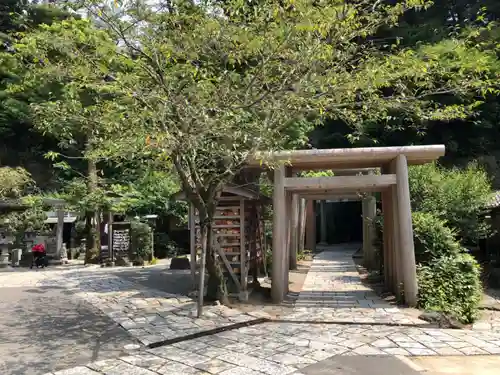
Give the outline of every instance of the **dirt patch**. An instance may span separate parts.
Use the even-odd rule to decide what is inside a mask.
[[[299,294],[302,289],[305,279],[310,268],[313,260],[306,260],[298,262],[297,270],[291,270],[289,274],[289,292]]]
[[[258,310],[266,313],[275,319],[286,315],[292,312],[294,303],[303,286],[306,277],[312,263],[312,259],[309,258],[298,262],[297,270],[291,270],[289,273],[289,292],[282,304],[278,305],[272,303],[271,298],[271,279],[266,277],[266,278],[260,280],[260,287],[254,289],[250,294],[248,302],[234,301],[233,300],[232,307],[244,312],[250,312]]]
[[[500,310],[489,308],[487,309],[481,309],[479,319],[474,323],[473,327],[479,329],[492,329],[495,331],[500,331]]]

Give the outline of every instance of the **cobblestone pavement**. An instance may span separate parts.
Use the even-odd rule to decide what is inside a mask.
[[[15,288],[0,288],[0,375],[38,375],[42,373],[85,364],[92,361],[123,356],[128,352],[124,348],[128,345],[138,343],[111,319],[88,303],[62,287],[13,287]]]
[[[136,354],[97,362],[52,374],[60,375],[177,374],[267,375],[300,374],[301,369],[334,356],[363,356],[380,355],[384,356],[491,355],[500,354],[500,333],[490,329],[482,331],[437,329],[426,327],[426,323],[407,315],[404,309],[390,306],[362,283],[351,258],[355,248],[341,246],[330,248],[316,256],[292,313],[280,320],[203,336],[152,349],[140,347]],[[195,303],[189,298],[149,288],[119,277],[119,273],[97,269],[79,269],[49,274],[35,273],[36,285],[63,285],[104,312],[144,344],[185,336],[252,320],[258,315],[246,314],[220,306],[207,307],[202,319],[195,319]],[[5,283],[23,283],[11,275],[8,281],[0,276],[0,288]]]
[[[114,374],[215,374],[232,375],[236,374],[269,375],[300,374],[301,369],[334,356],[374,356],[455,356],[500,354],[500,334],[492,332],[476,332],[457,330],[408,327],[364,325],[308,324],[270,322],[259,325],[237,329],[153,349],[117,359],[98,362],[64,372],[56,372],[55,375]]]
[[[167,293],[160,290],[148,288],[120,277],[104,269],[93,269],[79,268],[75,270],[27,273],[9,274],[9,278],[0,277],[0,287],[6,284],[49,287],[56,286],[65,288],[102,311],[143,344],[148,345],[152,343],[182,337],[255,319],[255,317],[224,306],[205,306],[202,318],[196,318],[196,302],[189,298],[181,295]]]
[[[405,314],[404,309],[392,306],[381,298],[371,289],[363,284],[352,257],[359,245],[353,244],[331,246],[315,256],[295,306],[294,313],[286,317],[289,320],[319,322],[387,323],[396,324],[426,324],[426,322]]]

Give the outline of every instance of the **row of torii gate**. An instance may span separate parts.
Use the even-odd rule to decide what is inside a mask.
[[[445,145],[418,146],[308,150],[297,150],[272,153],[264,153],[249,161],[249,167],[258,167],[262,165],[262,160],[271,160],[277,165],[274,169],[273,213],[272,298],[275,303],[281,303],[288,292],[288,280],[290,255],[296,254],[299,241],[297,228],[300,198],[315,200],[337,199],[359,193],[381,192],[382,209],[384,217],[383,246],[384,276],[386,287],[394,293],[403,295],[406,303],[410,306],[416,306],[418,292],[408,177],[408,165],[418,165],[432,162],[445,155]],[[334,170],[334,177],[296,177],[297,172],[309,170]],[[363,200],[363,215],[375,216],[374,197]],[[363,237],[365,254],[373,254],[370,250],[372,238],[365,224]],[[366,173],[356,175],[361,169]],[[316,236],[310,232],[309,238]],[[375,174],[378,169],[381,174]]]

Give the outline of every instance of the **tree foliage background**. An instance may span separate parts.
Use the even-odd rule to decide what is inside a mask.
[[[120,199],[123,211],[142,212],[159,209],[176,214],[180,208],[169,201],[173,192],[181,186],[200,214],[200,221],[209,236],[212,216],[223,184],[239,176],[245,160],[257,151],[314,146],[318,148],[446,143],[448,153],[445,162],[451,165],[497,152],[498,122],[498,19],[500,8],[495,1],[418,0],[390,1],[292,0],[247,2],[238,0],[200,1],[81,1],[42,6],[11,0],[0,8],[2,46],[0,52],[0,133],[2,137],[1,164],[26,167],[43,190],[61,194],[85,211],[90,234],[91,219]],[[214,267],[214,252],[209,249],[208,264],[215,292],[224,294],[220,270]],[[95,236],[88,244],[95,251],[99,245]]]

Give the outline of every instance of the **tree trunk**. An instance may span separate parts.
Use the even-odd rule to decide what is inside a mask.
[[[86,248],[85,263],[99,263],[100,245],[100,216],[97,210],[92,211],[90,210],[86,212],[86,235],[87,233]],[[93,160],[88,160],[88,193],[91,195],[95,193],[97,188],[97,163]]]
[[[207,290],[206,301],[214,301],[218,300],[223,304],[227,305],[229,303],[226,282],[220,263],[217,259],[217,252],[214,243],[214,239],[212,226],[213,222],[214,210],[210,210],[202,214],[203,210],[199,210],[200,214],[201,233],[206,235],[206,268],[208,272]],[[202,236],[202,245],[204,240]]]
[[[181,181],[185,193],[189,201],[194,207],[198,211],[200,224],[200,234],[205,233],[206,239],[206,250],[205,254],[206,264],[206,269],[208,273],[207,288],[207,294],[206,299],[214,301],[219,300],[223,305],[228,303],[226,280],[216,255],[216,250],[213,245],[213,234],[212,225],[220,192],[223,181],[216,182],[214,185],[207,186],[199,177],[194,161],[190,159],[190,155],[186,155],[182,153],[173,154],[172,159]]]

